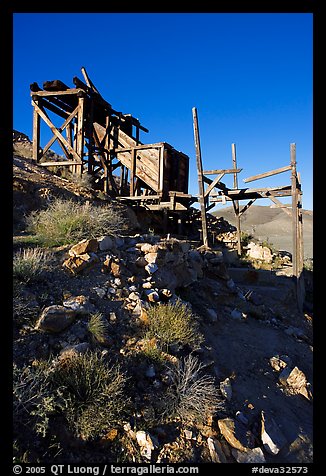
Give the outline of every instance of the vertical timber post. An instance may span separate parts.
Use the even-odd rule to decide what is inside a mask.
[[[199,196],[199,201],[201,209],[202,233],[202,237],[204,246],[208,247],[208,239],[207,228],[206,213],[205,194],[203,178],[203,173],[201,153],[199,132],[198,123],[197,111],[196,107],[192,107],[193,118],[194,136],[195,142],[196,154],[197,170],[198,174]]]
[[[296,159],[296,144],[291,142],[290,146],[291,168],[291,183],[292,205],[292,232],[293,254],[292,258],[293,268],[293,276],[295,283],[297,302],[298,307],[299,311],[303,311],[303,295],[301,286],[302,276],[301,278],[302,270],[300,267],[301,258],[300,255],[300,242],[299,215],[298,184],[297,180]]]
[[[235,201],[232,201],[234,209],[236,219],[237,235],[237,252],[240,257],[242,251],[241,246],[241,235],[239,205],[239,201],[237,200],[233,200]],[[235,169],[237,168],[236,151],[236,147],[235,143],[231,143],[232,154],[233,168]],[[233,185],[234,189],[238,189],[238,182],[237,173],[234,173]]]
[[[33,113],[33,161],[34,159],[37,164],[39,162],[39,158],[40,138],[40,117],[34,105],[33,103],[33,105],[34,108]],[[38,105],[38,101],[34,95],[33,97],[33,102],[37,105]]]
[[[78,117],[77,122],[78,122],[77,127],[77,153],[79,157],[81,162],[83,161],[84,138],[84,101],[85,101],[84,97],[79,97],[78,101],[79,103]],[[83,171],[83,166],[81,165],[77,165],[76,167],[75,165],[75,173],[81,176]]]

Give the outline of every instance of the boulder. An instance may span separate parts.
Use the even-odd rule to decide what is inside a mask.
[[[296,366],[292,369],[288,366],[284,368],[279,377],[279,381],[290,390],[291,393],[296,394],[301,394],[309,400],[311,399],[311,394],[307,388],[307,380],[305,374],[300,370]]]
[[[142,245],[141,243],[140,250],[144,253],[155,253],[157,252],[159,248],[158,245],[153,245],[149,243],[143,243]]]
[[[253,242],[250,242],[247,247],[247,254],[250,258],[259,260],[263,261],[267,263],[271,263],[273,259],[273,255],[270,249],[267,247],[262,246]]]
[[[221,433],[225,439],[232,447],[241,451],[245,451],[249,448],[254,448],[254,436],[242,423],[231,418],[227,418],[218,420],[218,425]]]
[[[151,460],[151,454],[157,445],[155,441],[151,435],[147,432],[142,430],[140,430],[136,432],[136,438],[137,442],[140,447],[140,449],[141,455],[145,457],[146,459]]]
[[[158,257],[158,253],[156,252],[145,253],[145,259],[148,264],[155,263],[157,262]]]
[[[287,444],[287,440],[274,420],[271,416],[262,411],[261,414],[261,439],[265,449],[269,453],[275,455]]]
[[[223,451],[221,444],[216,438],[208,437],[207,440],[208,447],[210,454],[211,459],[213,463],[227,463],[227,459]]]
[[[229,401],[232,399],[232,389],[231,382],[230,378],[226,378],[224,381],[220,382],[220,390],[223,396]]]
[[[98,241],[99,250],[101,251],[105,251],[112,250],[115,246],[115,242],[114,237],[108,236],[102,236]]]
[[[269,362],[272,368],[276,371],[280,371],[286,367],[287,365],[291,365],[291,360],[288,356],[284,355],[278,356],[280,355],[278,355],[271,357],[269,360]]]
[[[63,266],[64,267],[68,269],[72,274],[77,274],[87,269],[89,269],[95,265],[99,260],[99,259],[95,253],[91,252],[89,253],[85,253],[81,255],[70,256],[67,260],[64,261]]]
[[[85,239],[75,245],[74,244],[70,250],[69,249],[69,254],[71,257],[78,256],[82,255],[86,253],[94,252],[98,251],[98,249],[99,245],[97,240],[95,239]]]
[[[65,329],[73,323],[77,314],[75,310],[69,309],[63,306],[59,305],[51,305],[43,310],[35,326],[35,329],[40,330],[46,332],[59,333]]]

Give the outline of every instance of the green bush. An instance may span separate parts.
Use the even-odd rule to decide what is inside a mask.
[[[23,250],[20,250],[14,254],[13,261],[13,278],[17,281],[23,283],[27,283],[38,278],[41,274],[48,266],[51,256],[49,253],[42,250],[38,248],[28,248]]]
[[[86,238],[95,238],[101,235],[108,234],[114,234],[123,229],[125,225],[125,221],[118,210],[109,205],[103,206],[98,206],[92,205],[88,202],[83,204],[68,200],[57,199],[49,205],[47,209],[31,213],[27,218],[27,227],[30,232],[38,236],[44,246],[57,246],[74,243]]]
[[[95,313],[90,316],[90,319],[88,323],[88,329],[91,333],[95,339],[97,341],[101,343],[101,342],[105,341],[108,335],[108,323],[105,319],[101,313]]]
[[[164,398],[163,413],[163,419],[167,420],[177,417],[186,422],[199,422],[204,423],[209,415],[211,415],[223,406],[223,402],[215,385],[213,377],[201,373],[202,369],[202,365],[195,356],[189,355],[182,360],[175,366],[170,368],[171,383]]]
[[[156,337],[160,344],[167,347],[174,344],[188,345],[195,348],[198,347],[203,340],[203,338],[198,329],[197,319],[188,306],[180,301],[174,304],[169,303],[151,307],[148,310],[148,320],[146,338]]]
[[[100,354],[88,351],[84,354],[74,354],[58,362],[53,371],[53,383],[61,392],[66,405],[64,413],[70,427],[76,435],[86,440],[95,438],[99,436],[121,422],[121,418],[128,404],[128,400],[124,393],[126,378],[117,365],[109,365]]]

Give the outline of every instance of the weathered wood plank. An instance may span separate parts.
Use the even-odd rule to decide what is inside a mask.
[[[82,94],[84,93],[84,90],[79,88],[71,88],[64,91],[39,91],[36,93],[39,97],[56,96],[75,95]],[[31,92],[31,95],[35,95],[35,92]]]
[[[241,256],[242,251],[241,246],[241,226],[239,201],[234,199],[233,204],[236,219],[237,237],[237,248],[238,256]],[[232,156],[233,168],[234,172],[233,173],[234,177],[233,184],[234,189],[238,188],[237,168],[236,149],[235,143],[232,143],[231,146]]]
[[[287,166],[276,169],[253,176],[252,176],[242,180],[246,183],[256,180],[264,178],[278,174],[291,170],[291,165]]]
[[[83,162],[79,161],[78,162],[76,161],[66,160],[68,161],[55,161],[43,162],[39,164],[39,165],[43,167],[54,166],[64,166],[79,165],[83,165]]]
[[[205,197],[207,197],[209,195],[213,188],[215,188],[220,181],[221,179],[225,174],[223,173],[221,173],[214,179],[208,187],[205,192]]]
[[[37,103],[38,102],[32,101],[33,107],[34,105],[33,112],[33,161],[34,159],[37,164],[39,161],[39,157],[40,137],[40,117],[38,113],[37,106],[38,108]]]
[[[242,168],[238,168],[234,169],[233,168],[231,169],[222,169],[208,170],[204,170],[203,173],[205,175],[213,175],[222,174],[240,173],[242,170]]]
[[[201,209],[202,233],[202,237],[204,246],[208,247],[208,236],[206,216],[205,192],[203,178],[203,172],[201,152],[199,130],[197,112],[197,107],[192,107],[193,120],[194,138],[195,142],[196,158],[198,179],[199,193],[199,201]]]

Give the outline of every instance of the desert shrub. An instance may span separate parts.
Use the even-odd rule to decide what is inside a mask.
[[[101,313],[93,313],[95,314],[91,314],[90,319],[88,323],[88,329],[91,333],[95,339],[95,340],[100,342],[105,340],[107,338],[108,332],[108,323],[105,319]]]
[[[87,440],[97,437],[120,422],[123,414],[128,404],[128,400],[124,393],[126,378],[117,365],[112,365],[106,362],[100,353],[87,352],[83,354],[74,354],[60,361],[55,365],[53,373],[53,382],[60,390],[66,403],[64,414],[70,427],[75,434]]]
[[[190,354],[179,362],[177,365],[171,367],[170,371],[171,381],[164,399],[163,412],[163,419],[170,419],[178,416],[182,421],[188,421],[205,422],[208,416],[212,414],[223,406],[221,397],[214,383],[214,378],[208,375],[202,373],[202,365],[197,358]]]
[[[114,234],[123,229],[125,225],[125,221],[120,212],[116,209],[109,205],[101,206],[92,205],[88,202],[83,204],[68,200],[57,199],[49,205],[47,209],[31,213],[26,219],[28,230],[38,236],[45,246],[57,246],[74,243],[86,238],[94,238],[101,235],[108,234]]]
[[[19,282],[27,283],[38,278],[41,274],[48,266],[51,256],[49,253],[42,250],[38,248],[29,248],[22,250],[20,250],[14,254],[13,261],[13,279]]]
[[[156,337],[161,345],[168,347],[170,345],[177,344],[188,345],[195,348],[199,346],[203,339],[203,338],[198,329],[196,317],[188,306],[180,301],[178,301],[174,304],[169,303],[156,306],[154,306],[148,309],[148,319],[146,336],[147,338]]]
[[[19,434],[20,424],[44,436],[47,434],[49,423],[49,416],[54,413],[59,404],[59,393],[53,392],[50,385],[50,362],[35,361],[35,365],[20,369],[15,363],[13,367],[13,417],[14,427]]]
[[[72,175],[68,178],[77,185],[81,187],[91,189],[93,186],[93,178],[90,174],[86,173],[81,174],[83,175],[75,174],[70,174]]]

